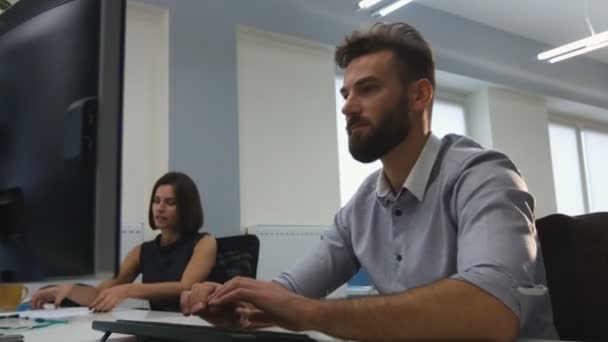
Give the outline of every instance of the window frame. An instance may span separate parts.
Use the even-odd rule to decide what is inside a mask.
[[[608,122],[603,122],[591,119],[558,113],[549,113],[549,118],[547,128],[552,124],[564,126],[574,129],[576,136],[577,152],[579,170],[580,170],[584,214],[587,214],[591,212],[591,201],[589,185],[589,176],[587,158],[585,151],[584,140],[583,135],[585,131],[591,131],[602,134],[608,135]]]

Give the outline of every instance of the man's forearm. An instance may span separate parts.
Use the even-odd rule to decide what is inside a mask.
[[[337,300],[315,301],[313,313],[307,329],[320,331],[327,334],[346,339],[363,340],[451,339],[479,339],[508,340],[516,337],[518,330],[518,319],[506,306],[493,297],[477,287],[458,280],[443,280],[436,283],[395,295],[369,297],[349,300]]]

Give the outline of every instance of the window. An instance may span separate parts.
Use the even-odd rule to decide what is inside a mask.
[[[549,123],[549,133],[557,206],[558,212],[570,215],[576,215],[599,211],[608,211],[608,177],[608,160],[604,149],[608,144],[608,130],[600,125],[577,122],[559,121]]]
[[[353,159],[348,149],[348,139],[345,127],[345,118],[341,111],[345,101],[339,91],[342,86],[342,78],[337,76],[336,81],[337,130],[338,142],[340,189],[341,206],[345,205],[349,199],[353,196],[358,188],[367,176],[382,167],[380,160],[367,164],[361,163]],[[454,133],[464,135],[466,134],[466,128],[465,113],[463,104],[455,101],[439,99],[435,99],[433,110],[432,127],[432,131],[440,138],[449,133]]]

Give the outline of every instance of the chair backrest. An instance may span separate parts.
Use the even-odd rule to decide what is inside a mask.
[[[209,277],[209,280],[214,282],[223,283],[237,276],[243,276],[252,278],[256,278],[257,272],[259,249],[260,244],[256,235],[238,235],[220,238],[217,238],[217,251],[216,264],[212,273]]]
[[[560,214],[551,215],[537,220],[536,224],[546,269],[547,282],[552,303],[555,324],[561,339],[572,340],[597,340],[608,341],[608,212],[604,212],[572,217]]]

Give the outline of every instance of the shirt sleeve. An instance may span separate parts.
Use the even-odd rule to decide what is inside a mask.
[[[310,298],[323,298],[350,279],[359,269],[360,265],[353,251],[349,231],[343,223],[343,209],[334,216],[334,222],[324,234],[319,242],[310,254],[301,259],[289,270],[280,274],[274,281],[279,283],[294,292]]]
[[[527,188],[517,169],[507,157],[500,153],[492,151],[488,151],[465,162],[455,183],[452,206],[458,225],[457,273],[450,278],[464,281],[479,287],[505,304],[519,318],[522,327],[527,318],[531,299],[522,289],[533,288],[540,275],[537,274],[537,262],[541,262],[534,223],[534,198],[528,193]]]

